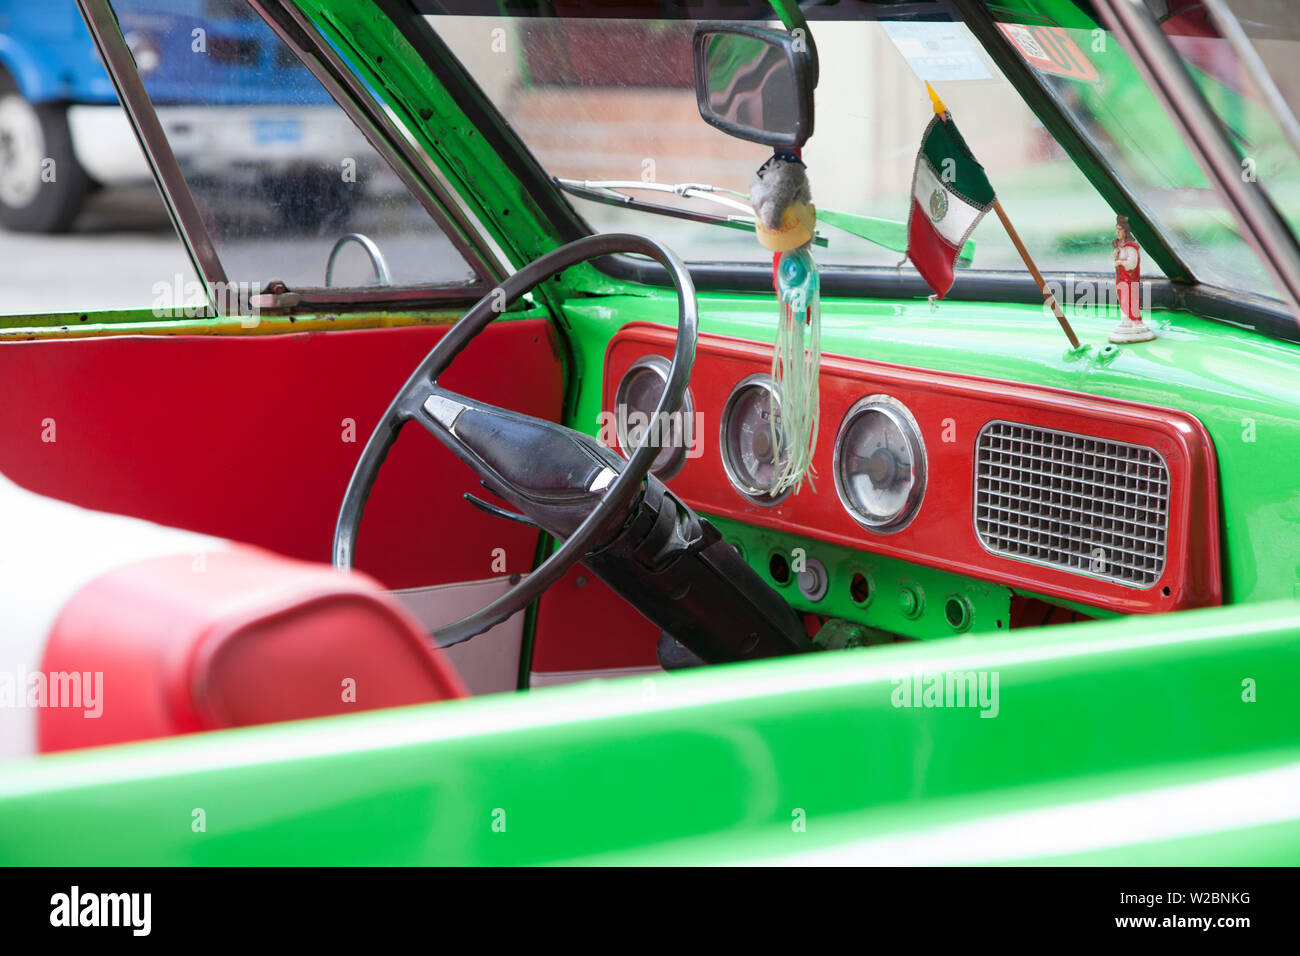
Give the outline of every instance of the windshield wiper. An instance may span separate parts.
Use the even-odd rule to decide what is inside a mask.
[[[721,187],[699,183],[668,184],[627,180],[586,181],[555,177],[554,182],[566,192],[589,200],[645,212],[751,232],[755,231],[755,220],[746,194]],[[817,207],[818,220],[856,237],[904,255],[907,247],[907,223]],[[641,190],[674,194],[683,198],[704,200],[738,211],[744,215],[715,215],[638,199],[622,190]],[[969,265],[974,258],[975,240],[968,240],[958,257],[958,267]],[[813,245],[824,247],[829,246],[829,240],[819,232],[814,236]]]
[[[562,189],[570,194],[594,201],[644,212],[745,231],[755,233],[755,219],[745,194],[706,184],[666,184],[650,182],[615,180],[599,181],[573,180],[555,177],[554,182]],[[745,215],[715,215],[638,199],[619,190],[641,190],[675,194],[683,198],[704,200],[739,211]],[[816,234],[813,241],[814,245],[826,247],[829,241],[821,234]]]

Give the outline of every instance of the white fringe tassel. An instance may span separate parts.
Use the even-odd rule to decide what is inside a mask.
[[[811,465],[819,431],[820,311],[817,283],[815,277],[810,291],[798,287],[782,291],[781,314],[775,346],[771,373],[780,401],[780,430],[775,411],[770,416],[775,463],[774,483],[770,493],[775,496],[790,488],[799,491],[806,477],[814,493],[816,472]]]

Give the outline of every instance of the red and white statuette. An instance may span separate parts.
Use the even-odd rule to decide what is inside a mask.
[[[1140,251],[1137,243],[1133,240],[1127,216],[1119,215],[1116,222],[1116,239],[1112,242],[1117,297],[1121,315],[1121,321],[1109,335],[1109,341],[1113,343],[1131,343],[1153,340],[1157,334],[1142,321],[1141,306]]]

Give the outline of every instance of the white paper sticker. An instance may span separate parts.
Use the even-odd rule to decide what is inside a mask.
[[[990,73],[962,25],[958,23],[940,22],[882,22],[882,27],[918,78],[926,82],[936,82],[990,79]]]

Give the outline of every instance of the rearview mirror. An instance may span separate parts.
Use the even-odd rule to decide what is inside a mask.
[[[706,122],[733,136],[773,147],[798,148],[806,142],[813,132],[813,88],[815,84],[815,64],[802,35],[742,24],[706,23],[696,28],[693,40],[695,82],[699,112]]]

